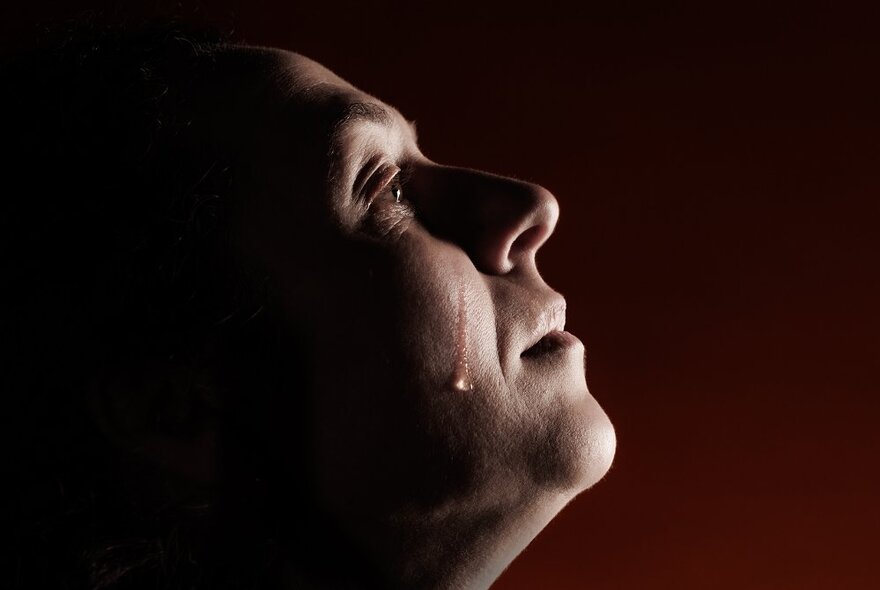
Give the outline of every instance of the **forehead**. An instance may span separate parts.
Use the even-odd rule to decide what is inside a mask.
[[[246,46],[235,46],[229,50],[239,70],[244,69],[242,81],[233,92],[234,102],[238,103],[238,113],[249,112],[243,119],[253,121],[260,128],[271,133],[291,131],[301,139],[333,144],[361,130],[368,124],[416,143],[414,124],[403,117],[395,108],[357,88],[322,65],[302,55],[281,49]]]
[[[312,131],[317,134],[317,145],[328,147],[331,154],[346,151],[355,143],[364,148],[364,140],[380,140],[389,151],[400,152],[404,147],[415,148],[417,143],[414,123],[405,119],[397,109],[357,88],[322,65],[300,54],[278,49],[264,49],[268,64],[266,76],[284,114],[298,119],[299,125],[312,126]]]
[[[278,83],[293,95],[317,96],[331,94],[348,94],[363,95],[359,90],[324,66],[300,54],[279,49],[264,49],[269,62],[269,67]]]
[[[410,125],[395,108],[355,87],[322,65],[300,54],[276,49],[267,49],[271,60],[269,76],[281,96],[282,101],[292,104],[306,104],[324,111],[328,119],[335,126],[347,123],[370,122],[389,127],[402,123],[404,127]]]

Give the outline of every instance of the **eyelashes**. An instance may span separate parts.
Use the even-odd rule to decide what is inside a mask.
[[[363,203],[368,210],[377,202],[389,201],[396,204],[402,204],[407,200],[404,196],[407,183],[411,175],[411,166],[398,166],[391,163],[378,168],[366,181],[360,196]]]

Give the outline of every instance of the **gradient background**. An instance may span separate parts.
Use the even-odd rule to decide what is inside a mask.
[[[572,503],[504,574],[494,590],[655,589],[880,589],[880,511],[878,361],[880,317],[875,308],[880,291],[877,269],[880,171],[880,20],[878,12],[831,5],[691,2],[628,2],[569,10],[545,1],[528,6],[457,4],[324,2],[306,8],[294,2],[253,1],[246,7],[223,1],[204,5],[184,2],[182,13],[236,32],[245,41],[302,51],[417,120],[425,154],[440,162],[482,168],[540,182],[557,194],[563,211],[558,230],[539,256],[544,277],[569,298],[569,327],[588,344],[588,383],[617,426],[620,448],[607,479]],[[33,37],[33,22],[80,13],[85,4],[32,2],[4,9],[2,48],[15,47]],[[120,16],[169,13],[169,2],[103,2]]]

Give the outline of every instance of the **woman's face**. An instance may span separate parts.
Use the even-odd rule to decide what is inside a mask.
[[[242,202],[241,231],[247,253],[271,274],[286,325],[306,339],[310,370],[296,378],[310,384],[316,495],[358,535],[403,518],[504,520],[525,509],[551,517],[573,496],[595,483],[609,468],[615,448],[614,428],[585,385],[583,344],[563,330],[566,302],[538,275],[535,253],[552,234],[559,214],[556,198],[544,188],[516,180],[433,162],[419,151],[414,126],[392,107],[360,91],[321,66],[297,54],[273,50],[239,49],[237,59],[256,65],[253,81],[241,85],[229,126],[244,151],[238,185]]]

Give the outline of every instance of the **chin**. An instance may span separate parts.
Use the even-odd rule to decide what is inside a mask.
[[[593,486],[609,471],[615,455],[616,447],[616,436],[614,428],[608,417],[591,397],[590,402],[576,412],[569,412],[559,418],[556,427],[545,438],[542,452],[533,456],[532,464],[533,476],[544,487],[571,497]]]
[[[588,489],[604,477],[611,467],[616,451],[616,434],[610,419],[602,412],[601,417],[596,419],[590,426],[586,438],[582,467],[579,479],[578,492]]]

